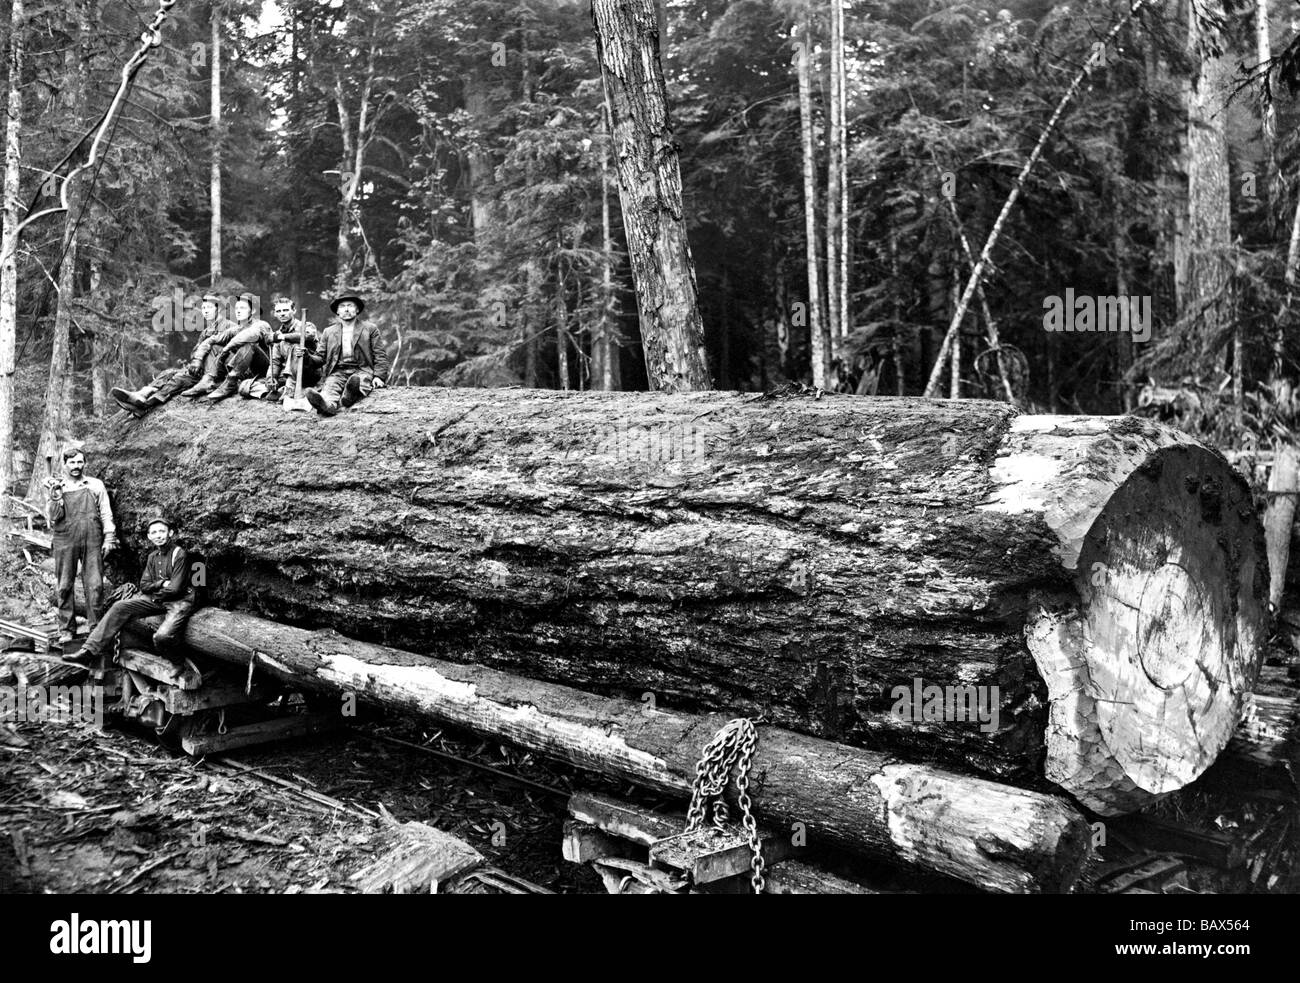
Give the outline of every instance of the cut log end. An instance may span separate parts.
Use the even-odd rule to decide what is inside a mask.
[[[1040,596],[1037,614],[1026,629],[1031,651],[1048,686],[1052,706],[1047,735],[1046,775],[1099,814],[1113,814],[1134,809],[1195,780],[1230,741],[1256,673],[1266,619],[1263,545],[1248,488],[1220,456],[1196,446],[1174,443],[1153,452],[1141,467],[1122,479],[1080,542],[1075,576],[1080,605]]]

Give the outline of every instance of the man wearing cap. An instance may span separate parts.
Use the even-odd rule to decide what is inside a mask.
[[[100,479],[84,476],[85,458],[79,447],[69,446],[62,451],[63,474],[45,479],[49,499],[46,518],[52,534],[52,550],[54,558],[60,646],[73,640],[76,622],[75,607],[75,584],[79,565],[86,602],[87,626],[94,626],[103,604],[103,559],[117,546],[116,531],[107,490]]]
[[[362,324],[359,319],[365,305],[362,298],[354,294],[344,294],[334,299],[330,306],[337,319],[326,328],[322,341],[324,354],[321,375],[324,380],[319,390],[305,387],[303,395],[321,415],[332,416],[368,395],[371,390],[385,387],[389,364],[385,347],[377,327]]]
[[[250,398],[266,398],[278,401],[283,398],[294,398],[300,395],[296,391],[298,360],[303,359],[303,387],[315,385],[319,378],[323,358],[319,351],[319,332],[316,326],[303,318],[295,318],[296,306],[291,299],[283,295],[273,298],[273,314],[280,327],[274,333],[270,356],[270,366],[265,380],[259,379],[245,380],[240,387],[240,394]]]
[[[235,395],[242,379],[256,377],[265,373],[268,363],[266,348],[274,342],[275,333],[267,322],[253,316],[258,304],[258,296],[247,292],[240,295],[235,304],[235,322],[209,339],[213,348],[218,351],[218,366],[217,377],[222,381],[206,394],[207,400],[214,402]]]
[[[138,391],[130,391],[120,388],[111,389],[110,394],[118,404],[138,418],[144,416],[148,411],[164,404],[175,396],[199,384],[205,377],[211,377],[215,386],[218,353],[204,347],[205,341],[231,322],[219,316],[221,300],[219,296],[209,293],[202,296],[201,309],[203,321],[200,337],[186,367],[167,369]]]
[[[176,528],[173,520],[162,511],[149,514],[146,525],[147,537],[153,548],[149,552],[137,589],[125,591],[129,595],[115,602],[98,624],[77,653],[65,661],[92,662],[106,651],[126,624],[133,619],[157,615],[163,615],[163,623],[153,634],[154,650],[163,655],[178,656],[177,645],[195,605],[196,595],[190,574],[189,554],[175,539]]]

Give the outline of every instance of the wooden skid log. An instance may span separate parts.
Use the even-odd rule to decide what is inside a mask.
[[[258,669],[298,686],[346,693],[524,746],[584,767],[679,796],[688,795],[699,752],[727,718],[648,710],[642,705],[470,665],[445,662],[378,645],[350,640],[330,631],[311,632],[240,613],[211,608],[198,611],[189,621],[185,642],[199,652],[246,666],[252,657]],[[955,877],[995,892],[1065,891],[1073,885],[1088,850],[1089,825],[1073,807],[1060,799],[901,761],[884,755],[766,726],[760,727],[750,792],[756,811],[775,827],[788,829],[793,822],[837,845]]]

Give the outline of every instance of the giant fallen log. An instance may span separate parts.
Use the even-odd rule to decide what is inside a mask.
[[[1218,454],[1161,425],[1135,418],[1027,416],[988,402],[829,396],[415,389],[382,391],[334,419],[282,413],[255,404],[175,405],[103,432],[91,449],[128,528],[156,503],[173,510],[207,558],[215,602],[297,624],[322,627],[454,661],[473,661],[547,680],[657,701],[660,706],[755,713],[792,730],[1016,780],[1048,778],[1100,813],[1135,809],[1199,776],[1229,740],[1258,663],[1268,581],[1262,535],[1245,483]],[[976,697],[990,701],[977,720]]]
[[[652,709],[642,703],[595,695],[478,666],[448,662],[346,638],[332,631],[307,631],[241,613],[207,607],[189,621],[184,642],[196,650],[308,688],[344,694],[454,724],[497,740],[503,739],[574,764],[682,797],[688,796],[701,749],[728,718],[724,715],[698,716]],[[789,830],[798,822],[810,837],[821,837],[842,847],[951,876],[994,892],[1067,892],[1075,882],[1089,848],[1091,827],[1064,799],[997,784],[762,725],[752,764],[749,790],[756,812]]]

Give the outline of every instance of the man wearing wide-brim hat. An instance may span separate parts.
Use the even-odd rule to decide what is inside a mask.
[[[365,307],[364,299],[353,292],[344,292],[331,302],[330,307],[336,318],[325,330],[321,343],[324,359],[321,371],[322,382],[319,389],[306,388],[303,395],[322,416],[333,416],[342,408],[351,406],[371,392],[386,385],[389,363],[385,347],[377,327],[362,322],[360,316]]]

